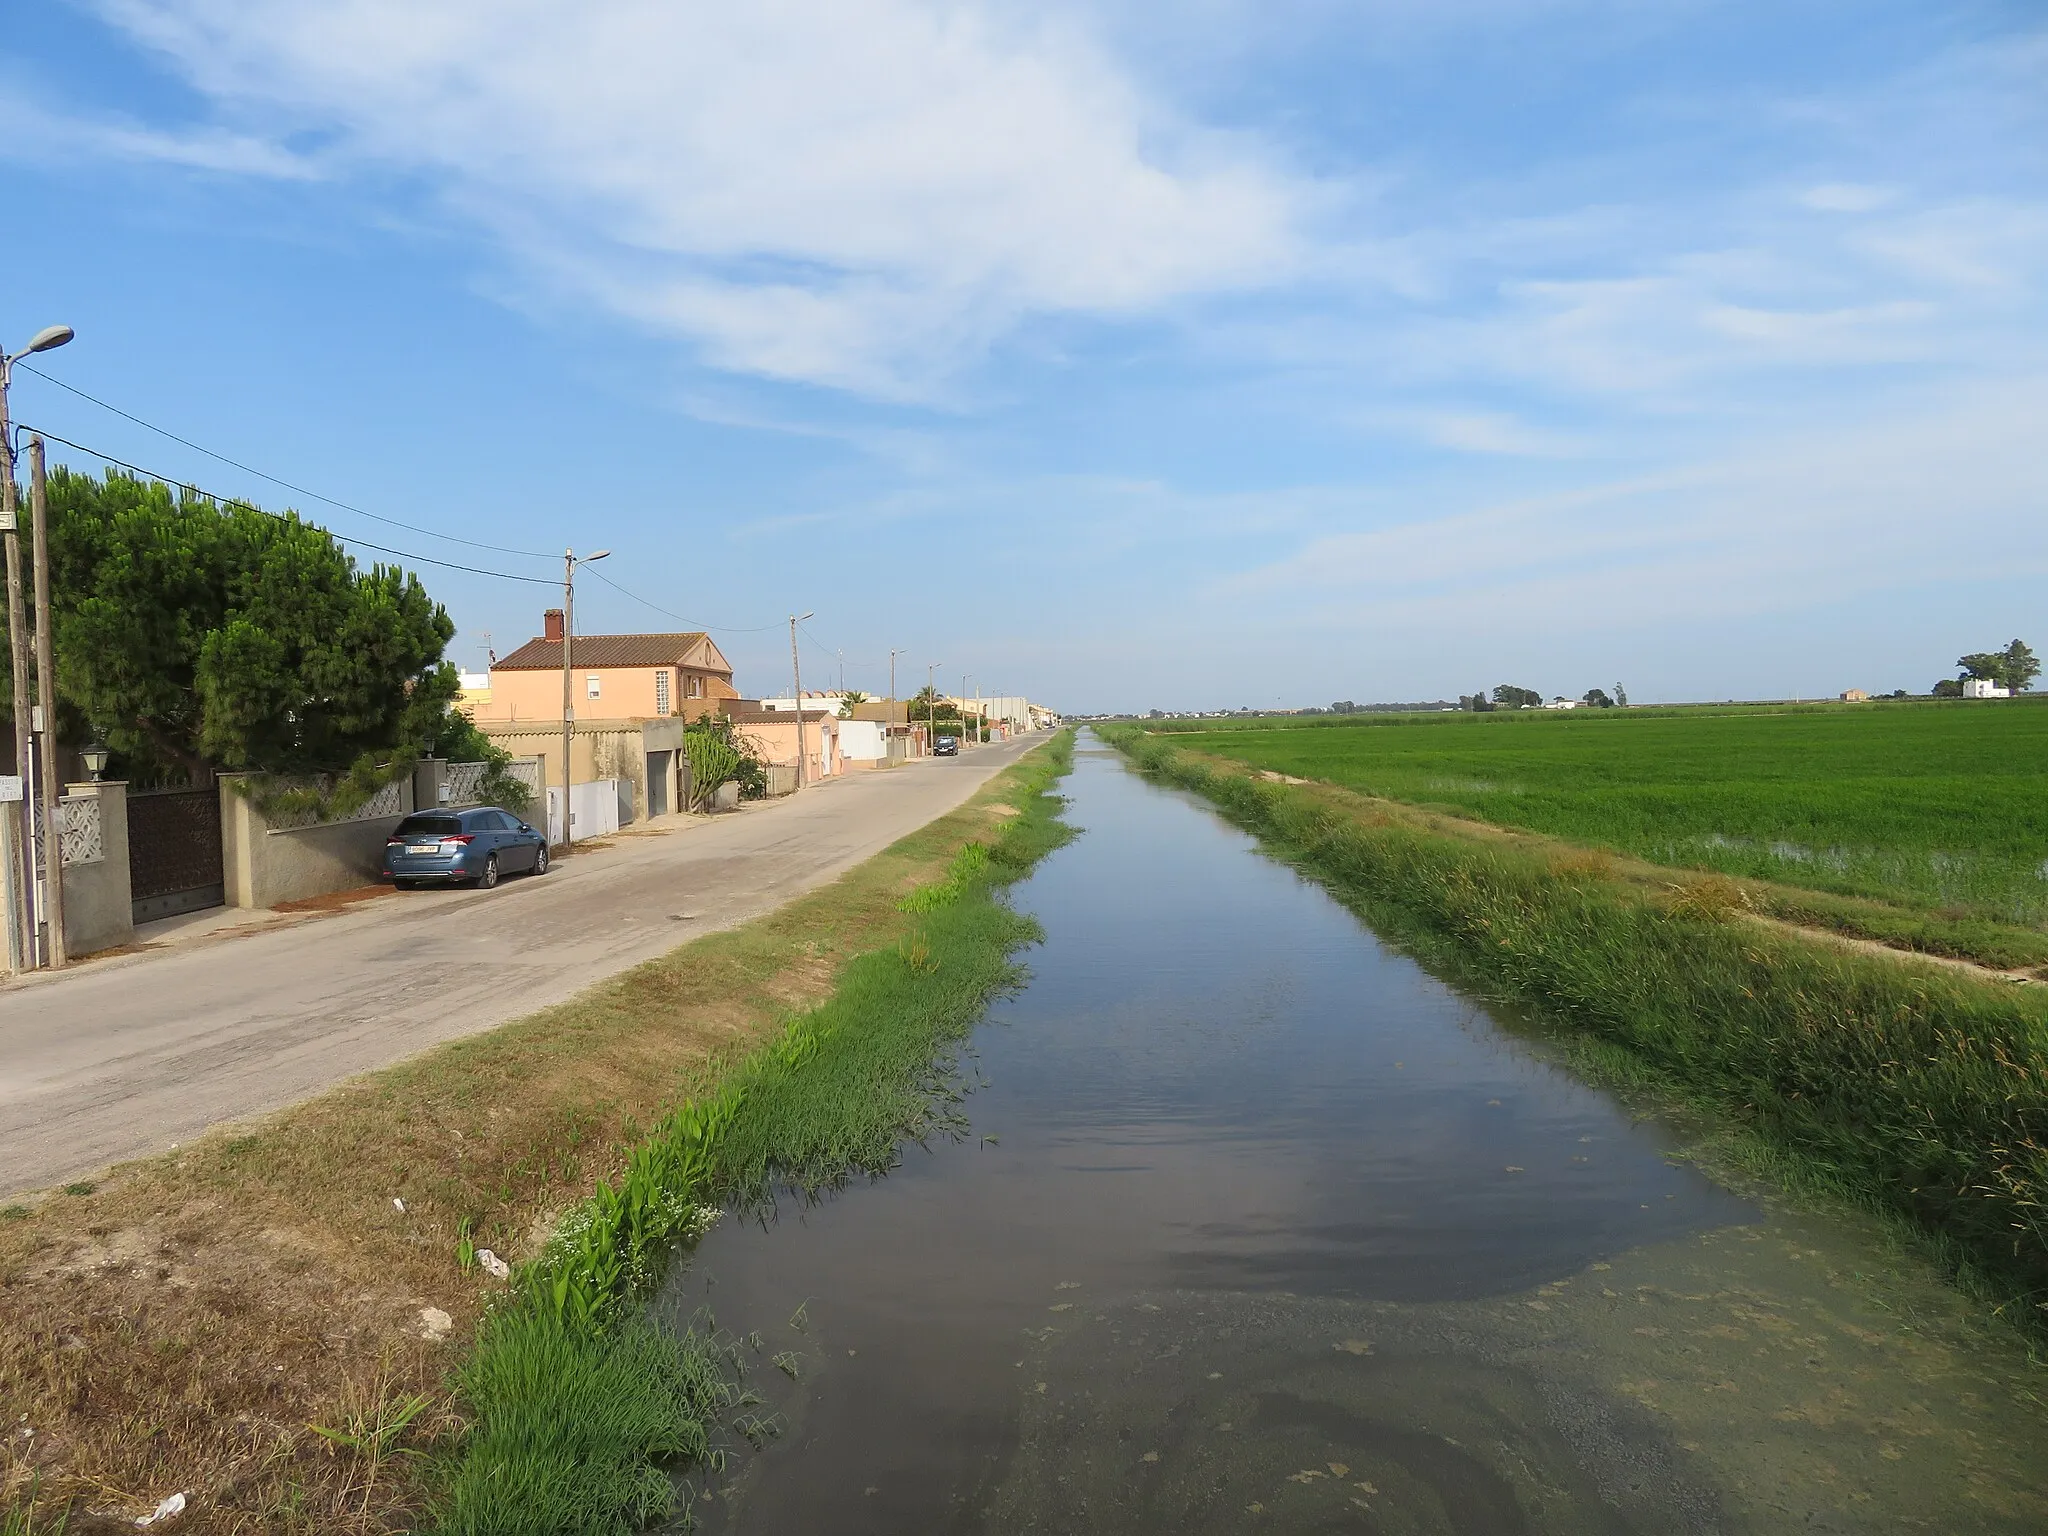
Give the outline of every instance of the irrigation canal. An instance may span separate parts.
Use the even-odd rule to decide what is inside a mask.
[[[1045,925],[1028,989],[994,1009],[967,1058],[973,1135],[909,1150],[899,1172],[761,1222],[725,1221],[660,1301],[678,1322],[708,1307],[724,1329],[762,1335],[752,1382],[782,1430],[759,1454],[742,1447],[696,1511],[703,1530],[756,1536],[945,1533],[1384,1532],[1388,1533],[2027,1532],[2048,1530],[2048,1427],[2043,1374],[1948,1291],[1855,1224],[1796,1216],[1729,1192],[1685,1163],[1675,1136],[1549,1063],[1542,1050],[1374,939],[1355,917],[1194,799],[1154,787],[1084,736],[1066,791],[1083,838],[1049,858],[1014,897]]]

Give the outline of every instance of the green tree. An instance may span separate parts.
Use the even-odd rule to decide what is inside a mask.
[[[1511,708],[1526,708],[1539,706],[1543,703],[1542,695],[1535,691],[1513,685],[1503,684],[1495,687],[1492,692],[1493,701],[1498,705]]]
[[[1939,698],[1962,697],[1962,685],[1960,680],[1952,678],[1938,679],[1930,690],[1931,696]]]
[[[1587,692],[1583,697],[1582,702],[1589,706],[1600,708],[1614,708],[1614,700],[1607,695],[1604,690],[1595,687]]]
[[[1617,682],[1613,696],[1616,707],[1628,708],[1628,700],[1625,688]]]
[[[329,533],[296,517],[175,495],[162,484],[113,475],[104,481],[59,468],[49,480],[53,621],[60,700],[124,760],[127,771],[237,769],[290,773],[335,771],[427,751],[447,726],[459,679],[442,655],[454,625],[411,573],[379,565],[363,571]]]
[[[869,696],[859,690],[848,690],[843,696],[838,713],[840,719],[853,719],[856,705],[867,702]]]
[[[1957,663],[1963,677],[1988,680],[2005,687],[2015,694],[2024,692],[2041,672],[2041,664],[2032,649],[2016,637],[2004,651],[1968,654],[1960,657]]]

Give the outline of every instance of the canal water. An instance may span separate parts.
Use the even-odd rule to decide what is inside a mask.
[[[1151,785],[1085,737],[1065,789],[1080,836],[1013,892],[1046,929],[1025,989],[992,1010],[962,1062],[972,1134],[909,1149],[891,1176],[713,1229],[662,1296],[662,1311],[746,1335],[757,1414],[777,1432],[757,1451],[742,1443],[695,1507],[700,1529],[737,1534],[1203,1532],[1596,1533],[1909,1530],[2036,1533],[2048,1528],[2048,1381],[1943,1287],[1868,1231],[1770,1208],[1697,1172],[1673,1132],[1578,1081],[1527,1040],[1375,938],[1353,915],[1192,798]]]

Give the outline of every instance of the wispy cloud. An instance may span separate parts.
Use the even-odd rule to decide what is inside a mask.
[[[715,366],[887,395],[916,393],[1036,314],[1136,315],[1191,295],[1273,284],[1297,261],[1309,189],[1244,136],[1202,129],[1151,98],[1077,24],[1007,15],[994,5],[770,0],[749,4],[456,0],[425,10],[407,0],[289,0],[255,9],[234,0],[103,0],[102,13],[165,57],[247,131],[273,139],[309,129],[332,137],[335,156],[415,173],[506,241],[518,259],[633,319],[693,340]]]

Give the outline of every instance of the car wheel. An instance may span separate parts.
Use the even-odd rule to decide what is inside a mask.
[[[409,879],[397,878],[393,882],[394,888],[401,891],[418,890],[418,882]]]
[[[537,849],[532,871],[535,876],[545,875],[549,868],[549,853],[546,846],[542,845]]]
[[[483,871],[477,882],[481,889],[490,889],[495,887],[499,880],[499,869],[497,856],[494,852],[488,856]]]

